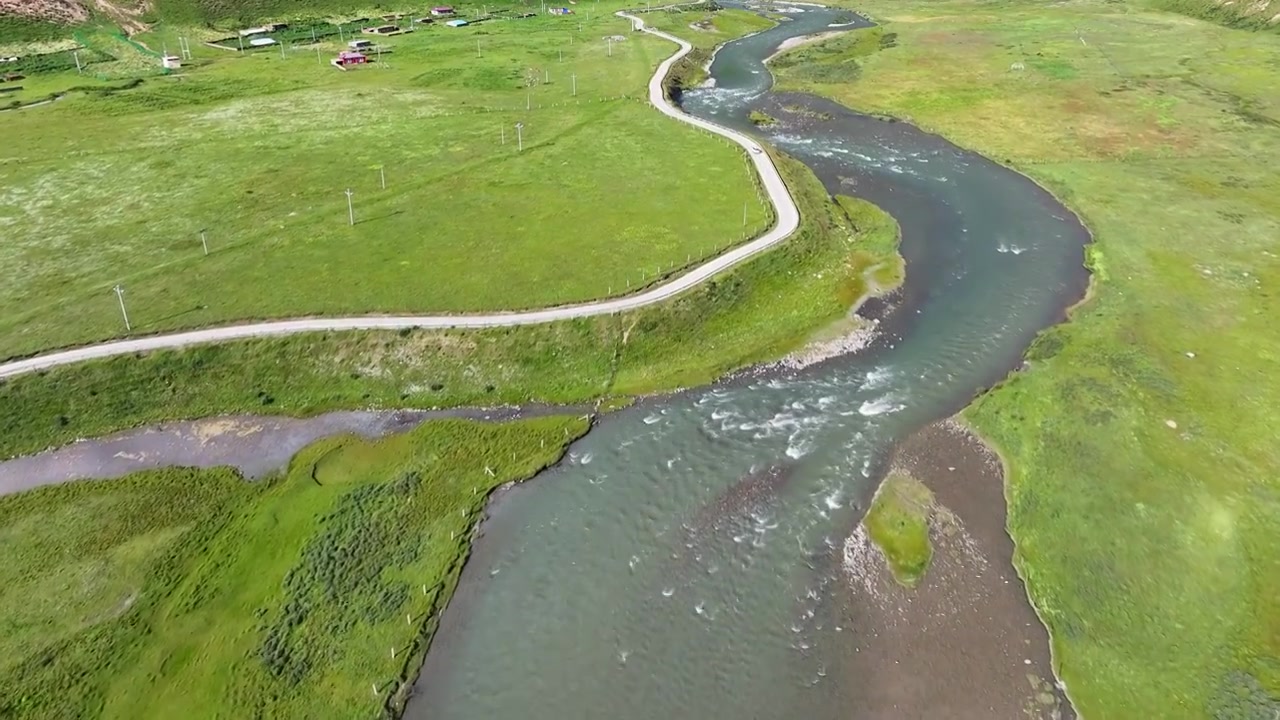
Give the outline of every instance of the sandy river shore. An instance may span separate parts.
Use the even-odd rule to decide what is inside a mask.
[[[1012,565],[1013,544],[1005,529],[1006,515],[1001,464],[990,450],[957,421],[944,421],[927,426],[898,447],[892,465],[924,483],[933,492],[937,507],[930,533],[935,550],[931,566],[915,591],[895,583],[882,558],[858,528],[843,547],[850,598],[847,610],[851,626],[876,629],[855,635],[845,674],[852,718],[940,718],[959,719],[1026,718],[1046,720],[1075,717],[1052,674],[1047,633],[1030,606],[1024,587]]]

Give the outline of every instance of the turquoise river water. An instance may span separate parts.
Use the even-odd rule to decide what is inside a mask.
[[[881,321],[879,337],[863,351],[798,370],[767,370],[614,413],[574,446],[562,466],[496,500],[430,651],[406,712],[411,720],[614,718],[847,718],[841,692],[848,635],[872,630],[847,623],[838,611],[844,540],[858,520],[894,442],[934,419],[950,415],[1013,368],[1037,331],[1058,320],[1086,286],[1082,247],[1089,237],[1077,218],[1029,179],[909,125],[863,117],[814,96],[772,94],[764,60],[786,39],[854,21],[848,13],[798,6],[788,23],[722,47],[710,69],[715,85],[684,94],[687,112],[754,133],[810,166],[831,191],[870,199],[899,220],[908,282],[894,297],[871,308]],[[755,107],[784,120],[775,131],[757,131],[745,117]]]

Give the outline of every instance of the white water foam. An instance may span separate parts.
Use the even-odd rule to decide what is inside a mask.
[[[875,389],[886,386],[895,376],[892,370],[886,367],[877,368],[867,373],[865,382],[863,386],[864,389]]]
[[[902,409],[904,405],[897,403],[892,395],[888,395],[875,400],[863,402],[859,408],[859,413],[864,416],[875,416],[887,413],[895,412]]]

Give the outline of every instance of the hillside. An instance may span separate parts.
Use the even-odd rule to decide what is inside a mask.
[[[1154,5],[1158,8],[1219,23],[1234,28],[1280,32],[1280,0],[1155,0]]]

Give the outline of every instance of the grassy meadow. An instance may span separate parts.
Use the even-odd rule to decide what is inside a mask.
[[[50,105],[0,115],[0,358],[124,335],[112,285],[123,284],[135,334],[254,318],[374,312],[455,312],[529,308],[617,295],[702,259],[767,227],[770,216],[744,154],[731,144],[665,118],[648,106],[645,87],[654,67],[675,49],[668,41],[633,33],[602,4],[575,16],[496,20],[458,29],[438,25],[379,41],[387,48],[377,63],[343,72],[326,63],[344,45],[334,42],[241,54],[198,44],[216,31],[191,31],[196,60],[171,75],[146,77],[135,87],[70,73],[37,77],[31,92],[44,96],[58,86],[110,86],[111,90],[74,92]],[[163,24],[137,40],[174,51],[183,29]],[[347,188],[352,189],[356,225],[348,225]],[[609,53],[604,35],[626,35]],[[523,123],[523,152],[517,151],[516,123]]]
[[[929,534],[929,525],[933,507],[933,494],[924,484],[907,474],[894,471],[882,481],[862,522],[869,537],[883,554],[896,581],[907,588],[915,587],[925,575],[932,558],[932,547]]]
[[[1008,463],[1009,526],[1031,597],[1051,632],[1058,669],[1077,708],[1088,718],[1261,718],[1280,712],[1280,545],[1274,541],[1280,517],[1280,386],[1270,379],[1280,350],[1275,287],[1280,275],[1280,37],[1244,32],[1131,3],[858,2],[881,25],[798,50],[778,63],[784,87],[826,94],[854,108],[904,117],[1028,173],[1079,212],[1097,237],[1088,257],[1096,281],[1091,296],[1066,323],[1045,333],[1028,352],[1031,366],[977,401],[966,415],[1002,452]]]
[[[558,459],[569,441],[586,431],[586,420],[553,417],[499,424],[438,420],[381,441],[331,437],[303,450],[280,477],[249,484],[229,470],[173,469],[135,474],[119,480],[78,482],[0,498],[0,545],[6,559],[0,577],[8,591],[0,597],[0,718],[96,717],[101,718],[178,717],[375,718],[402,698],[467,555],[470,533],[490,489],[506,481],[525,479]]]
[[[892,287],[882,268],[897,268],[897,227],[893,220],[869,204],[842,197],[840,212],[815,177],[800,163],[779,155],[777,161],[802,212],[802,230],[778,248],[665,304],[632,313],[528,327],[474,331],[410,331],[313,334],[229,343],[88,362],[0,381],[0,458],[158,421],[238,412],[307,415],[340,408],[440,407],[538,402],[569,403],[697,386],[746,365],[780,357],[841,318],[862,294]]]

